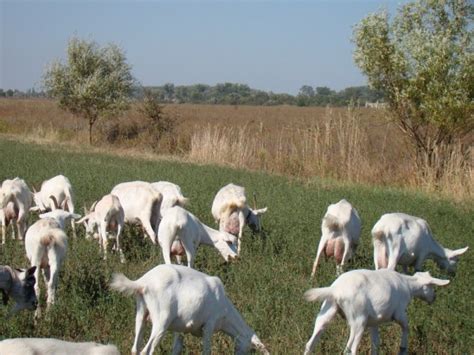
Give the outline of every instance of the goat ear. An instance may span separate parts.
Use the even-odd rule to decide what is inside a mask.
[[[82,217],[81,216],[81,215],[73,213],[72,214],[71,212],[70,217],[76,220]]]
[[[259,216],[265,213],[265,211],[266,213],[268,208],[266,206],[265,208],[254,210],[253,213],[258,216]]]
[[[29,268],[26,272],[26,277],[33,276],[36,270],[37,266],[33,266]]]
[[[434,278],[431,278],[429,285],[444,286],[450,283],[450,280],[446,280]]]
[[[440,279],[434,278],[432,277],[429,272],[418,272],[413,276],[415,277],[420,281],[422,285],[428,285],[443,286],[447,285],[451,281],[447,280]]]
[[[97,199],[92,205],[89,211],[92,212],[94,211],[96,206],[98,202]]]
[[[75,221],[76,224],[80,224],[89,219],[91,217],[88,215],[86,215],[80,219]]]
[[[470,247],[466,247],[464,248],[463,248],[451,251],[449,257],[452,258],[458,257],[466,252],[469,248]]]
[[[37,206],[32,206],[34,207],[30,207],[29,211],[31,212],[35,212],[40,211],[40,208]]]

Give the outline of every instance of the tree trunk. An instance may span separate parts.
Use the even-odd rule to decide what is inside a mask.
[[[97,117],[91,116],[93,117],[89,117],[89,142],[91,146],[92,144],[92,130],[93,126],[97,119]]]
[[[89,142],[91,146],[92,144],[92,133],[93,121],[91,120],[89,120]]]

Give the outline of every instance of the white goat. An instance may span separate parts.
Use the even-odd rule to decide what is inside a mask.
[[[13,269],[9,266],[4,266],[0,265],[0,292],[1,290],[4,305],[8,304],[9,297],[12,297],[15,302],[14,309],[10,312],[10,316],[23,309],[36,309],[38,303],[34,288],[35,282],[35,278],[34,274],[36,269],[35,265],[27,270],[23,270]]]
[[[237,238],[233,235],[226,232],[222,232],[211,228],[202,223],[196,216],[179,206],[175,206],[166,210],[158,229],[158,237],[162,250],[165,263],[171,264],[171,255],[186,253],[187,261],[189,267],[193,267],[197,247],[201,244],[214,246],[221,254],[226,261],[238,256],[229,244],[234,244]],[[175,248],[175,240],[179,240],[181,248],[177,250]]]
[[[179,186],[173,183],[165,181],[158,181],[160,182],[151,183],[152,187],[156,190],[161,193],[163,197],[160,210],[162,214],[167,209],[176,206],[180,206],[184,208],[188,202],[188,199],[184,197]]]
[[[338,277],[330,287],[310,289],[305,294],[306,301],[324,301],[315,322],[314,332],[306,345],[305,354],[309,354],[314,348],[328,324],[339,312],[345,317],[350,327],[350,336],[345,350],[352,354],[356,354],[359,343],[366,327],[370,327],[372,342],[372,354],[376,354],[379,346],[379,337],[378,326],[383,323],[394,321],[402,327],[402,335],[400,349],[400,354],[406,354],[408,345],[408,321],[406,310],[409,303],[414,296],[431,304],[435,298],[433,285],[442,286],[449,284],[449,280],[442,280],[431,277],[429,273],[417,273],[413,276],[403,275],[391,270],[354,270],[345,273]]]
[[[159,265],[148,272],[136,281],[132,281],[121,274],[114,274],[111,284],[111,288],[120,292],[136,296],[137,308],[135,327],[135,338],[131,354],[137,354],[143,335],[143,324],[148,313],[152,322],[152,329],[150,338],[141,354],[152,354],[167,330],[175,332],[173,348],[173,354],[181,353],[183,346],[183,337],[180,333],[190,333],[194,335],[203,337],[203,354],[211,354],[211,339],[213,332],[221,330],[235,339],[235,354],[247,353],[252,348],[258,349],[265,354],[269,354],[264,345],[253,331],[245,322],[238,311],[226,295],[220,279],[180,265]]]
[[[6,228],[8,223],[12,220],[16,221],[18,232],[18,237],[21,241],[24,237],[27,225],[28,214],[34,197],[23,179],[17,177],[11,180],[9,179],[3,181],[0,191],[0,208],[2,211],[2,244],[5,244],[6,240]]]
[[[246,224],[255,232],[260,231],[261,225],[259,216],[267,211],[267,207],[260,209],[252,209],[248,206],[245,192],[245,188],[231,183],[221,188],[217,193],[213,201],[211,212],[214,218],[219,225],[219,231],[225,231],[234,235],[238,236],[237,250],[237,254],[240,255],[242,237],[244,225]]]
[[[68,178],[62,175],[58,175],[43,182],[41,188],[38,192],[34,189],[34,201],[36,206],[32,207],[30,211],[38,211],[42,213],[55,210],[56,209],[62,209],[71,213],[74,213],[74,198],[72,186]],[[76,237],[76,233],[74,221],[71,221],[71,225],[74,238]]]
[[[15,232],[15,228],[13,224],[16,223],[18,216],[18,209],[15,205],[13,201],[9,201],[4,208],[0,208],[0,224],[2,227],[2,244],[5,244],[6,240],[7,229],[11,224],[12,234],[12,239],[16,239]]]
[[[140,222],[153,243],[156,244],[157,242],[156,232],[160,221],[160,208],[162,200],[162,194],[154,189],[150,183],[141,181],[135,181],[131,182],[126,182],[118,184],[112,189],[111,193],[119,198],[121,204],[125,215],[125,222],[130,223]]]
[[[316,271],[322,251],[326,257],[334,256],[336,260],[337,270],[338,275],[342,272],[344,266],[351,256],[356,250],[358,244],[361,231],[361,221],[357,211],[347,200],[343,199],[337,203],[329,205],[325,216],[323,217],[321,229],[322,233],[312,270],[311,277],[315,276]]]
[[[459,256],[467,251],[468,247],[455,250],[444,248],[436,242],[426,221],[420,218],[401,213],[392,213],[388,214],[384,214],[374,226],[372,232],[374,251],[374,261],[376,269],[385,268],[395,270],[397,264],[402,265],[406,274],[408,266],[414,266],[416,271],[421,271],[425,260],[430,258],[434,260],[441,269],[446,269],[451,273],[455,272]]]
[[[45,282],[47,286],[47,305],[48,307],[55,302],[55,293],[58,280],[59,270],[66,255],[67,245],[67,236],[64,231],[65,225],[68,219],[81,217],[79,215],[58,209],[41,215],[39,220],[34,223],[27,231],[25,237],[25,247],[27,256],[30,262],[31,266],[36,266],[35,277],[36,281],[35,288],[36,295],[39,300],[40,295],[39,280],[40,269],[42,269]],[[40,312],[38,307],[36,315],[38,316]]]
[[[106,195],[99,201],[94,202],[90,210],[91,211],[86,211],[86,215],[75,223],[84,223],[86,230],[86,235],[92,237],[96,229],[98,229],[99,244],[104,254],[104,260],[108,259],[107,258],[108,232],[115,231],[116,233],[116,248],[119,252],[121,262],[124,263],[125,259],[120,244],[120,235],[124,225],[124,211],[118,197],[111,194]]]
[[[83,342],[75,343],[52,338],[13,338],[0,341],[0,354],[17,355],[91,355],[121,355],[115,345],[104,345],[93,342]]]
[[[160,208],[160,214],[162,218],[166,210],[172,207],[176,206],[180,206],[184,208],[188,204],[188,199],[184,197],[179,186],[173,183],[165,181],[159,181],[151,184],[153,188],[161,193],[163,197],[162,202]],[[182,255],[184,252],[184,248],[179,240],[175,240],[171,248],[175,256],[178,263],[181,264],[182,262]],[[159,226],[156,230],[158,231]]]

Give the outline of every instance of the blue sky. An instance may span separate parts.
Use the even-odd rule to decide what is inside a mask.
[[[209,1],[129,1],[122,0],[70,1],[66,0],[44,1],[0,0],[0,87],[24,90],[32,87],[41,88],[41,77],[46,65],[54,59],[64,58],[68,40],[73,36],[96,41],[101,45],[112,42],[124,48],[134,76],[144,85],[161,85],[168,82],[178,85],[202,83],[211,85],[224,82],[244,83],[255,89],[296,94],[302,85],[325,86],[338,90],[351,86],[365,85],[366,81],[353,62],[351,37],[354,25],[370,12],[386,9],[393,15],[402,0],[262,1]]]

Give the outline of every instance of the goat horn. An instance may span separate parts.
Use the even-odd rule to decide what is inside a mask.
[[[55,197],[56,196],[51,195],[48,197],[52,200],[55,207],[55,209],[59,209],[60,208],[57,200]]]
[[[97,199],[92,205],[90,209],[90,212],[93,212],[95,208],[97,203],[98,203]]]

